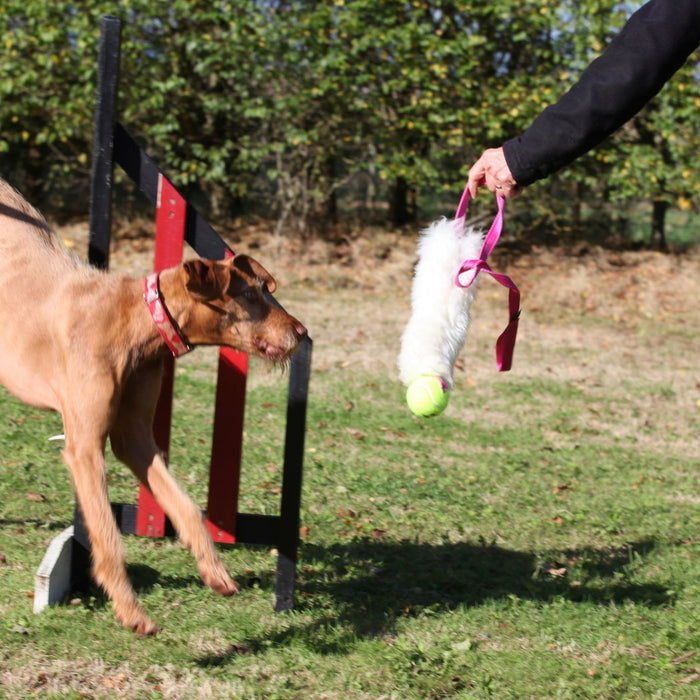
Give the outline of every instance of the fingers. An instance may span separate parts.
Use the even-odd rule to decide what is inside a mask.
[[[472,198],[476,198],[478,195],[478,188],[486,184],[486,171],[484,161],[484,154],[472,167],[469,172],[467,186]]]
[[[513,198],[517,196],[521,193],[523,188],[514,183],[505,183],[503,184],[496,184],[493,188],[489,187],[489,189],[497,194],[499,194],[505,198]]]
[[[479,187],[485,185],[491,192],[499,194],[507,198],[514,197],[521,193],[523,188],[516,183],[506,161],[502,147],[493,149],[487,149],[470,169],[467,185],[472,197],[477,197]]]

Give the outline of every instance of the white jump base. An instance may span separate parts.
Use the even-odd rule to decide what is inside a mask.
[[[46,607],[60,602],[64,597],[70,588],[71,580],[71,565],[74,528],[70,526],[52,540],[45,554],[35,577],[35,585],[33,611],[37,614],[43,611]]]

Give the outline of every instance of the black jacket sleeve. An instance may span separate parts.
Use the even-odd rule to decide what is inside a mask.
[[[524,186],[553,173],[594,147],[632,117],[654,96],[700,44],[700,0],[651,0],[630,17],[627,23],[601,56],[591,63],[574,86],[553,105],[546,108],[523,134],[506,142],[503,146],[506,160],[516,182]]]

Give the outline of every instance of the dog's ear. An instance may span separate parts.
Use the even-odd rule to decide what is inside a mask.
[[[201,301],[210,301],[216,299],[223,299],[229,287],[230,281],[230,269],[228,265],[206,260],[193,260],[184,263],[183,268],[186,275],[186,288],[193,297]]]
[[[267,289],[272,294],[276,289],[276,281],[268,271],[258,262],[245,254],[237,255],[233,258],[233,266],[249,277],[255,278],[263,282]]]

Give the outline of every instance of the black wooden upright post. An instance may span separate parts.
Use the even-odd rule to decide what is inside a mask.
[[[97,90],[93,147],[90,208],[90,232],[88,250],[88,259],[91,264],[101,269],[107,269],[109,264],[109,246],[111,230],[111,189],[113,174],[113,138],[119,75],[121,32],[121,21],[116,17],[104,16],[101,21],[101,33],[98,60]],[[86,589],[89,582],[90,556],[90,542],[79,505],[76,500],[75,507],[71,562],[71,588],[75,590]]]
[[[109,246],[111,222],[111,188],[114,166],[113,155],[114,129],[119,75],[121,32],[121,22],[118,17],[106,16],[101,19],[101,36],[98,60],[98,77],[92,169],[90,213],[90,235],[88,258],[91,264],[102,269],[107,269],[109,265]]]
[[[306,426],[306,418],[312,347],[312,340],[307,337],[302,342],[291,363],[289,383],[282,491],[281,499],[278,540],[278,555],[275,597],[275,611],[291,610],[294,606],[294,595],[296,580],[302,486],[302,471]]]

